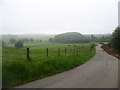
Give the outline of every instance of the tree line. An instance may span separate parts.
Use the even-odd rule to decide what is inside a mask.
[[[15,47],[23,47],[23,43],[41,43],[43,41],[41,40],[35,40],[31,38],[26,38],[20,39],[16,39],[12,37],[12,38],[9,39],[9,43],[12,44],[14,44]],[[4,47],[6,44],[7,43],[3,40],[0,40],[1,47],[2,45]]]

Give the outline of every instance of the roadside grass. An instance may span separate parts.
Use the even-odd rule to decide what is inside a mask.
[[[80,49],[80,52],[73,52],[73,50],[70,54],[69,49],[73,48],[72,49],[78,48],[73,45],[75,44],[39,44],[42,45],[38,47],[34,47],[30,48],[30,55],[31,61],[28,61],[26,58],[26,49],[24,48],[19,49],[12,47],[5,47],[3,48],[2,65],[2,75],[3,73],[2,80],[2,84],[3,88],[13,87],[13,86],[21,84],[34,80],[39,79],[56,74],[73,68],[79,65],[84,63],[89,60],[89,59],[95,55],[95,49],[94,47],[91,51],[90,48],[89,48],[91,44],[77,44],[77,46],[83,46],[83,45],[88,48],[84,48]],[[46,53],[45,49],[48,48],[49,48],[49,56],[47,57],[45,53]],[[57,52],[58,48],[61,48],[61,53],[59,57]],[[67,48],[67,53],[65,56],[64,49]],[[32,46],[31,44],[30,46]]]
[[[109,44],[109,42],[99,42],[99,44]]]

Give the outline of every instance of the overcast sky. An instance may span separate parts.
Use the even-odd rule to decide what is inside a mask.
[[[2,0],[0,1],[1,13],[1,25],[2,33],[5,34],[28,34],[26,33],[33,34],[44,34],[42,33],[49,34],[57,34],[65,32],[79,32],[83,34],[97,34],[112,33],[115,27],[116,28],[118,25],[118,1],[120,0]]]

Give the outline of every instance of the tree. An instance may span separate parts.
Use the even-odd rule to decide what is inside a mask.
[[[42,41],[43,40],[39,40],[40,44]]]
[[[92,42],[96,42],[97,40],[97,38],[93,35],[91,35],[91,40]]]
[[[36,40],[37,44],[39,41],[40,40]]]
[[[23,47],[23,42],[20,40],[15,43],[15,47],[19,48]]]
[[[118,50],[120,50],[120,27],[117,27],[114,32],[113,32],[111,41],[112,47],[113,47]]]
[[[54,40],[53,38],[49,38],[49,42],[52,42],[53,44]]]
[[[2,47],[6,46],[5,45],[5,41],[2,40]]]
[[[31,37],[30,40],[30,42],[33,42],[34,41]]]
[[[12,38],[10,39],[10,43],[14,44],[16,41],[16,39]]]
[[[93,34],[92,36],[91,34],[91,38],[94,38]]]

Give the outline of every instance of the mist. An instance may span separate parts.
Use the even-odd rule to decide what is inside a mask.
[[[1,26],[2,32],[4,34],[58,34],[66,32],[78,32],[84,34],[99,34],[112,33],[114,29],[118,26],[118,1],[120,0],[1,0],[0,5],[1,9],[1,20],[2,22],[0,26]]]

